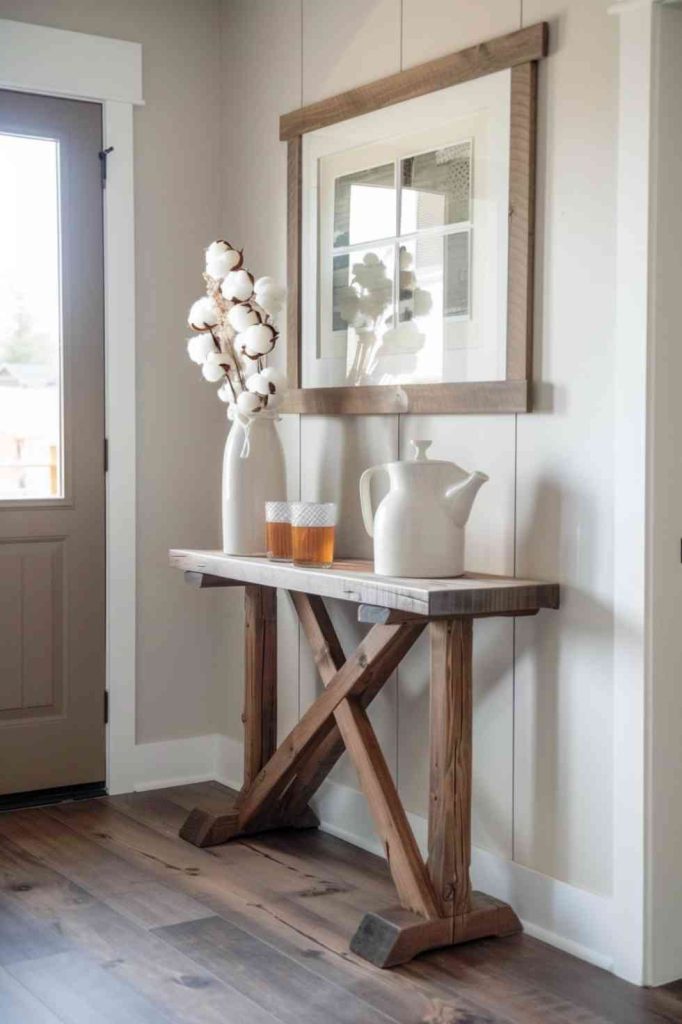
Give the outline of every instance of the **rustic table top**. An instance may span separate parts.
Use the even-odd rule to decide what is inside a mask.
[[[272,587],[430,616],[527,613],[543,608],[559,608],[559,585],[555,583],[467,572],[463,577],[443,579],[419,579],[377,576],[371,562],[359,560],[338,560],[328,569],[302,568],[287,562],[274,562],[262,556],[236,556],[209,550],[171,549],[170,564],[175,568],[223,578],[229,580]]]

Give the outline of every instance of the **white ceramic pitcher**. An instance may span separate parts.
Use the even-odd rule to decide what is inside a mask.
[[[365,528],[374,541],[375,573],[382,575],[421,578],[443,578],[461,575],[464,571],[464,554],[465,528],[477,491],[489,478],[481,472],[468,473],[452,462],[428,460],[426,453],[432,441],[413,441],[415,456],[411,461],[398,461],[373,467],[363,473],[360,480],[360,499]],[[373,513],[370,487],[373,476],[382,470],[389,475],[390,490]]]

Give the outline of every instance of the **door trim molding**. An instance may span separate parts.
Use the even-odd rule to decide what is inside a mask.
[[[135,736],[136,681],[136,460],[135,391],[135,264],[133,146],[133,107],[142,104],[142,44],[0,19],[0,88],[95,102],[102,104],[104,148],[113,146],[104,194],[105,404],[106,435],[109,440],[109,464],[106,485],[106,686],[110,696],[110,712],[107,730],[107,785],[110,792],[127,792],[138,777],[137,763],[143,758]]]

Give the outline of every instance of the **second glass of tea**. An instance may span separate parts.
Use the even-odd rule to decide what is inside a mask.
[[[272,560],[283,561],[290,561],[292,557],[292,536],[290,504],[285,501],[270,501],[265,503],[266,531],[266,542],[268,558]]]
[[[299,566],[315,568],[330,568],[333,562],[334,552],[335,529],[337,514],[336,503],[292,502],[291,507],[291,519],[293,563]]]

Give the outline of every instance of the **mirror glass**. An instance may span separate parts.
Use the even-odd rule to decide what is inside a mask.
[[[307,387],[501,380],[505,378],[510,72],[504,71],[308,133],[303,138],[302,387]]]

